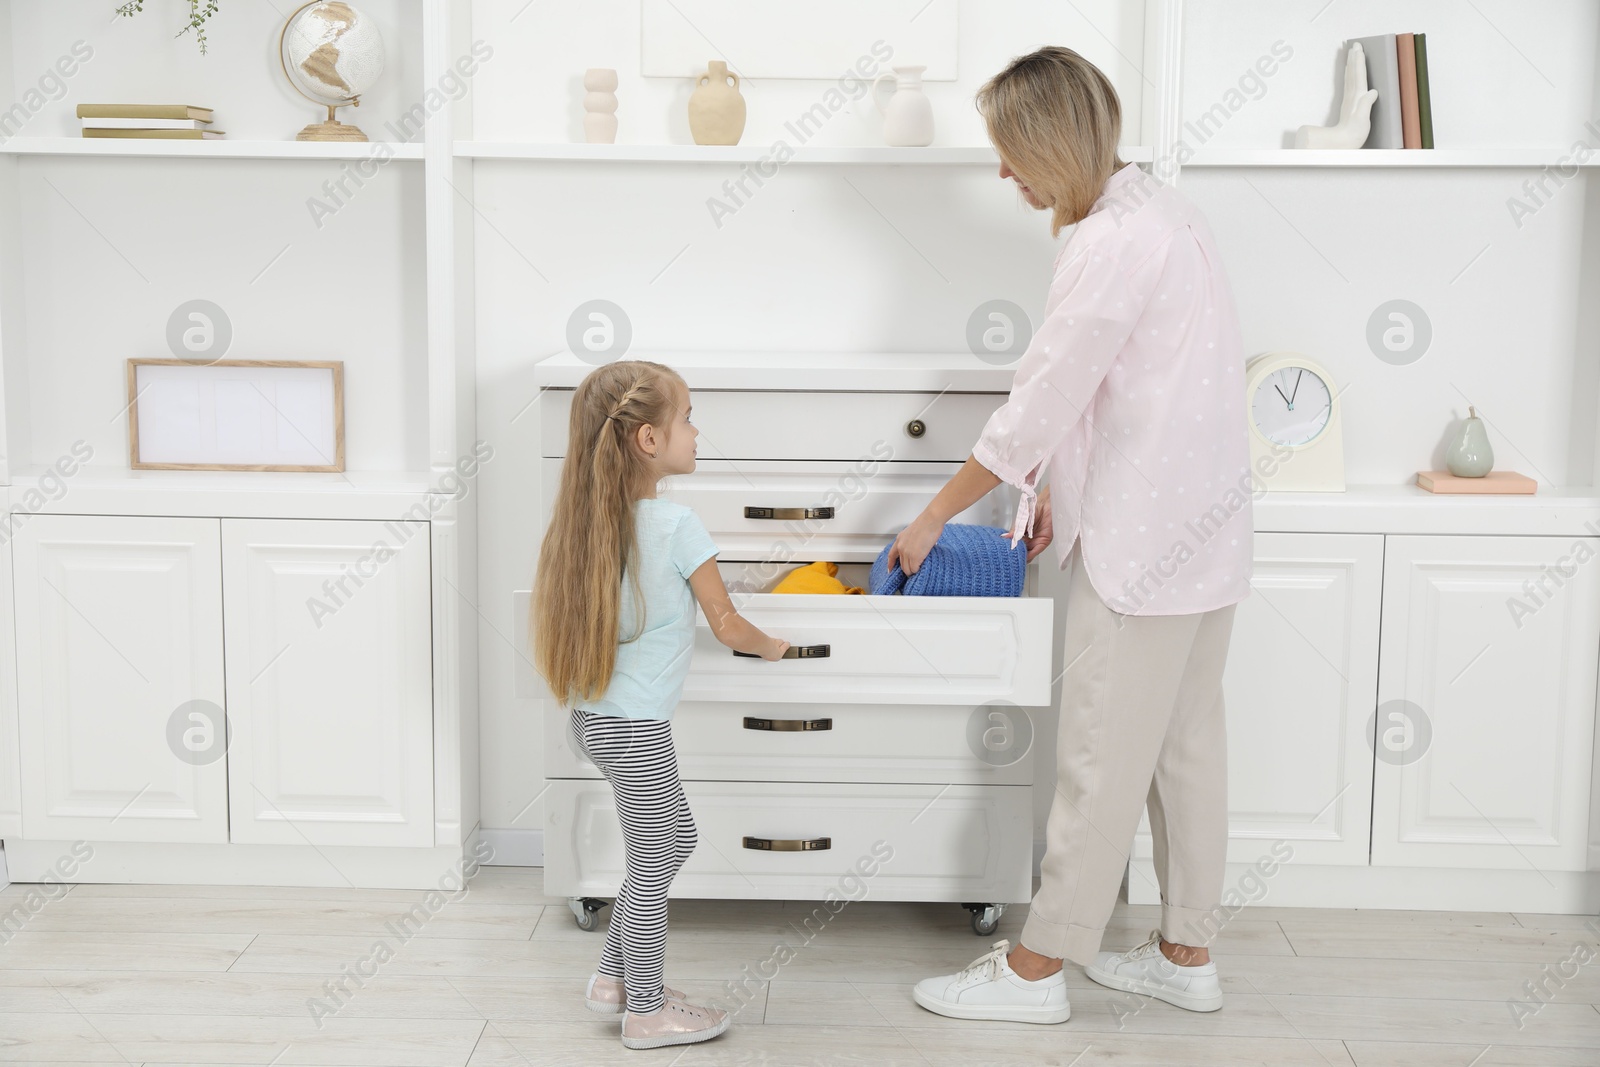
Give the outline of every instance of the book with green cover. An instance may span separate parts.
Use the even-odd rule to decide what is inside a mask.
[[[1418,103],[1420,115],[1421,137],[1421,148],[1432,149],[1434,145],[1431,105],[1431,97],[1429,85],[1425,33],[1416,33],[1414,38]]]

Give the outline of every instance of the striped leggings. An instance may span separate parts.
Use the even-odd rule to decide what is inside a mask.
[[[574,738],[612,785],[625,848],[625,876],[614,902],[598,972],[625,983],[628,1012],[650,1013],[663,1007],[663,963],[667,922],[667,887],[697,845],[697,832],[679,776],[669,720],[635,719],[593,714],[574,708],[571,722]]]

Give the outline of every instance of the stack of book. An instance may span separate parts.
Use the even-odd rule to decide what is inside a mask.
[[[1380,149],[1430,149],[1434,148],[1432,116],[1425,37],[1423,33],[1403,33],[1357,38],[1364,50],[1368,74],[1368,86],[1378,94],[1371,113],[1370,133],[1362,147]]]
[[[80,104],[75,111],[82,124],[82,136],[86,138],[144,138],[190,140],[218,139],[223,137],[223,131],[209,128],[213,118],[213,109],[188,105]]]

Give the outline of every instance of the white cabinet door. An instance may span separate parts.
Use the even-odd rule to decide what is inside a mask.
[[[1383,535],[1256,533],[1250,595],[1237,606],[1223,680],[1228,742],[1229,861],[1248,864],[1270,856],[1277,841],[1288,842],[1296,863],[1366,865],[1369,861],[1372,754],[1364,733],[1376,693],[1383,554]],[[1142,821],[1134,855],[1151,856],[1148,817]]]
[[[1373,864],[1528,870],[1581,870],[1585,869],[1600,612],[1600,538],[1480,536],[1392,536],[1387,539],[1379,687],[1379,751],[1374,778]]]
[[[227,784],[223,747],[215,733],[224,700],[219,533],[217,519],[32,515],[22,523],[13,541],[24,836],[37,839],[164,842],[222,842],[227,840]],[[213,715],[188,718],[196,700]]]
[[[430,846],[433,842],[433,790],[429,532],[425,525],[355,521],[224,519],[222,525],[229,711],[234,734],[228,760],[232,842],[331,845]]]
[[[1230,831],[1229,860],[1254,863],[1279,839],[1294,848],[1294,863],[1368,864],[1372,760],[1365,733],[1377,686],[1378,631],[1383,571],[1381,534],[1256,534],[1251,595],[1238,605],[1224,678],[1228,740]]]

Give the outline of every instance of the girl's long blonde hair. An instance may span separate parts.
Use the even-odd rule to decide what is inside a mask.
[[[679,374],[665,365],[643,361],[622,361],[600,367],[585,377],[574,393],[569,420],[569,441],[551,521],[541,546],[532,599],[530,625],[535,663],[554,696],[566,706],[601,696],[611,681],[621,634],[621,584],[624,574],[630,575],[640,627],[644,608],[630,564],[638,557],[633,509],[656,475],[637,441],[637,429],[647,424],[667,434],[687,387]]]
[[[1121,134],[1120,104],[1113,85],[1096,66],[1071,49],[1049,46],[1015,59],[977,91],[976,104],[985,121],[989,137],[1004,161],[1052,210],[1052,236],[1086,216],[1103,190],[1107,179],[1124,165],[1117,152]]]

